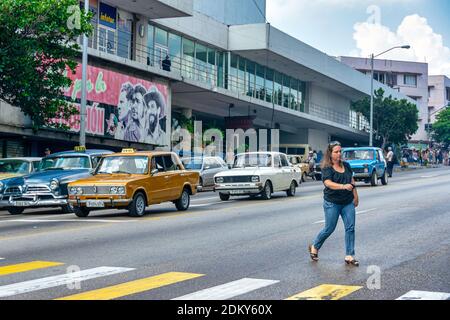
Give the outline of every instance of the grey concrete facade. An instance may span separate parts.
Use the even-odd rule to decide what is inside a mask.
[[[244,1],[246,0],[194,0],[194,10],[195,10],[209,16],[226,25],[236,25],[258,23],[264,23],[266,20],[265,16],[266,8],[266,0]]]
[[[130,8],[134,10],[132,51],[128,58],[120,57],[116,54],[101,51],[96,46],[89,48],[90,64],[105,67],[127,75],[168,85],[169,103],[173,110],[185,114],[204,115],[222,122],[230,113],[229,105],[233,105],[232,116],[246,116],[250,114],[255,116],[254,124],[256,128],[280,128],[280,143],[310,143],[314,149],[323,150],[332,137],[364,145],[368,143],[367,121],[349,111],[351,102],[364,98],[370,93],[370,84],[369,77],[265,23],[228,26],[217,17],[209,16],[194,9],[185,9],[185,2],[180,8],[176,8],[177,1],[160,1],[175,7],[174,18],[167,18],[167,12],[163,15],[164,19],[153,19],[139,11],[139,0]],[[238,55],[262,66],[296,79],[305,83],[304,102],[304,111],[294,110],[275,103],[263,100],[244,92],[232,91],[227,83],[230,79],[225,70],[229,70],[231,55]],[[150,26],[195,42],[195,47],[206,46],[228,61],[221,71],[226,84],[220,84],[216,77],[219,71],[218,66],[214,65],[213,78],[207,81],[197,76],[203,72],[197,60],[192,61],[181,58],[179,66],[173,65],[171,71],[162,70],[160,65],[149,63],[149,57],[153,58],[153,49],[148,43]],[[107,140],[89,137],[88,142],[119,147],[132,145],[141,148],[150,148],[153,146],[132,144],[123,141]],[[397,91],[376,81],[376,86],[382,87],[390,94],[399,99],[405,98],[413,101]],[[108,1],[110,5],[117,4],[124,13],[128,8],[120,0]],[[19,135],[34,135],[26,131],[21,131],[19,123],[14,131]],[[64,134],[55,133],[55,139],[64,140]],[[25,120],[18,113],[18,108],[13,108],[17,114],[14,118]],[[76,135],[71,134],[70,142],[76,143]],[[193,69],[186,73],[186,63]],[[0,124],[4,124],[5,120],[0,114]],[[183,17],[179,17],[179,12],[185,11]],[[42,137],[49,137],[43,131]],[[171,148],[167,145],[159,147]]]

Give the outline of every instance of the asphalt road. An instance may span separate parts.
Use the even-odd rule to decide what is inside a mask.
[[[358,268],[345,266],[344,233],[342,222],[320,251],[320,260],[317,264],[309,259],[307,247],[323,226],[322,183],[309,180],[298,188],[296,197],[288,199],[284,193],[276,193],[271,201],[236,197],[227,202],[221,202],[217,195],[210,192],[200,194],[192,198],[190,211],[179,213],[171,203],[150,207],[144,218],[129,218],[124,211],[113,210],[96,212],[84,219],[62,214],[59,210],[32,210],[16,217],[0,210],[0,299],[56,299],[66,297],[78,299],[146,299],[150,300],[191,299],[272,300],[316,298],[335,299],[417,299],[426,297],[446,299],[450,290],[450,208],[449,203],[450,167],[397,173],[387,186],[370,187],[359,183],[360,204],[356,225],[356,254],[362,265]]]

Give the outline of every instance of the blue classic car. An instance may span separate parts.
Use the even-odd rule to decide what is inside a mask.
[[[349,163],[354,173],[354,177],[355,181],[364,181],[370,184],[375,187],[380,179],[383,185],[388,185],[387,163],[384,157],[382,149],[371,147],[361,147],[359,148],[344,148],[342,151],[343,160]]]
[[[37,172],[26,176],[9,179],[5,181],[0,196],[0,207],[6,207],[9,213],[14,214],[21,214],[26,208],[49,207],[61,207],[64,213],[68,213],[72,212],[72,208],[67,202],[68,192],[67,187],[68,183],[90,176],[103,155],[112,153],[112,151],[104,150],[87,150],[82,152],[72,151],[62,152],[53,154],[42,159]]]

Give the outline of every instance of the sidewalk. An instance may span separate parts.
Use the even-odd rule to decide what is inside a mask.
[[[445,167],[441,164],[437,165],[430,165],[426,166],[416,165],[409,165],[405,167],[395,166],[394,168],[394,172],[411,171],[411,170],[424,169],[436,168],[440,168]]]

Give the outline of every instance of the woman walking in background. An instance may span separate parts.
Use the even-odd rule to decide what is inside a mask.
[[[322,179],[325,186],[324,193],[325,228],[319,234],[316,238],[313,244],[309,246],[309,250],[310,256],[313,261],[318,261],[318,252],[326,240],[335,230],[340,215],[345,225],[345,240],[346,250],[345,263],[349,265],[359,266],[359,262],[354,258],[355,254],[354,245],[355,247],[355,208],[359,205],[359,201],[352,170],[349,164],[342,161],[341,152],[341,146],[339,142],[331,142],[327,149],[322,164]]]

